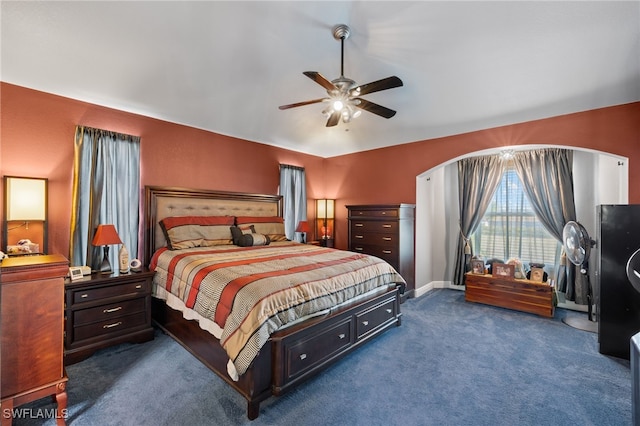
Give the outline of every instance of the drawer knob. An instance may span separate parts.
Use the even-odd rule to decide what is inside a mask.
[[[123,307],[119,306],[114,308],[109,309],[105,309],[104,308],[103,313],[111,313],[116,312],[123,309],[121,308]]]
[[[382,227],[385,228],[391,228],[391,225],[389,224],[383,224]]]
[[[385,241],[390,241],[393,239],[390,237],[383,237],[382,239]]]
[[[83,294],[79,297],[83,298],[87,298],[88,296],[88,294],[84,293],[86,294]]]
[[[384,211],[380,213],[383,215],[386,215],[386,212]]]
[[[361,235],[360,235],[355,235],[354,238],[359,239],[361,239],[365,237]]]
[[[361,247],[355,247],[354,250],[359,251],[363,251],[363,248]]]
[[[139,284],[138,285],[137,284],[135,288],[138,289],[142,288],[142,286],[143,285]]]
[[[369,322],[370,321],[364,321],[361,323],[365,326],[368,326]]]
[[[103,329],[107,329],[111,328],[116,327],[122,324],[121,320],[120,322],[119,320],[118,322],[110,324],[105,325],[104,324]]]
[[[392,309],[386,309],[387,313],[391,314],[392,313]]]
[[[382,252],[385,254],[390,254],[393,252],[390,250],[383,250]]]
[[[343,333],[342,333],[338,335],[339,339],[344,339],[346,335]]]
[[[365,226],[361,223],[355,223],[355,227],[362,227]]]
[[[303,353],[304,354],[302,354],[298,357],[302,360],[306,359],[307,355]]]

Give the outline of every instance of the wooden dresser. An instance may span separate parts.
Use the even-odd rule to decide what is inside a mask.
[[[66,281],[65,286],[65,365],[76,363],[92,355],[96,350],[125,342],[142,343],[153,339],[154,333],[151,323],[151,283],[154,272],[145,269],[141,272],[133,272],[122,274],[116,271],[111,274],[93,274],[76,281]]]
[[[554,316],[556,302],[555,295],[555,288],[547,283],[530,281],[525,279],[501,278],[486,274],[477,274],[467,273],[465,277],[465,301],[475,302],[521,311],[548,317]]]
[[[54,396],[57,404],[55,415],[58,424],[65,424],[67,394],[66,389],[67,377],[63,366],[64,278],[68,273],[69,261],[61,255],[42,255],[6,258],[2,261],[0,273],[1,291],[1,383],[2,425],[11,424],[13,415],[20,405],[48,396]]]
[[[390,204],[386,205],[354,205],[346,206],[348,210],[349,233],[348,238],[349,245],[348,250],[373,255],[386,261],[400,273],[407,283],[403,299],[413,297],[415,290],[415,269],[414,248],[415,204]]]

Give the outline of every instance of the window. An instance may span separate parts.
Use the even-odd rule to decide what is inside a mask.
[[[555,261],[559,258],[561,247],[559,242],[549,233],[538,219],[535,214],[514,168],[510,165],[505,172],[479,227],[471,237],[474,253],[484,259],[497,258],[507,260],[515,257],[520,259],[526,267],[530,262],[545,263],[545,270],[552,276],[555,269]]]
[[[74,159],[73,204],[71,223],[70,259],[73,266],[86,265],[98,270],[102,256],[102,248],[90,245],[98,224],[112,224],[129,253],[131,260],[138,255],[140,172],[140,138],[99,129],[76,126]],[[115,256],[111,256],[112,261],[117,258],[117,246]]]

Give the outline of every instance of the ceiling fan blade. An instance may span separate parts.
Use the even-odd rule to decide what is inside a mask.
[[[361,98],[354,98],[354,105],[359,108],[372,113],[383,117],[388,119],[392,117],[396,114],[396,111],[390,109],[374,103]]]
[[[306,101],[301,102],[285,105],[284,105],[277,107],[281,110],[283,110],[291,108],[313,104],[325,101],[328,98],[319,98],[321,99],[317,99]]]
[[[332,90],[339,90],[334,84],[319,73],[314,71],[306,71],[302,73],[329,91]]]
[[[338,124],[341,117],[341,113],[338,111],[334,111],[330,116],[327,122],[326,127],[332,127],[337,125]]]
[[[397,87],[403,86],[401,79],[396,76],[392,76],[387,78],[365,84],[356,87],[350,91],[352,96],[359,96],[375,92],[389,89]]]

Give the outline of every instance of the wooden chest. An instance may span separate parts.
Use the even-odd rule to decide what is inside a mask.
[[[467,273],[465,277],[465,301],[476,302],[535,314],[547,317],[553,317],[556,303],[555,296],[555,288],[547,283],[543,283],[520,279],[508,279],[485,275]]]

